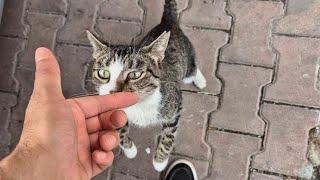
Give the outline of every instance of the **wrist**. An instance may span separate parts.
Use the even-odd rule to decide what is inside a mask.
[[[27,180],[39,180],[45,179],[49,180],[64,179],[88,179],[87,174],[83,173],[71,172],[67,169],[63,167],[56,161],[58,158],[46,151],[40,148],[23,147],[17,147],[12,153],[2,160],[0,162],[0,180],[5,179],[14,180],[18,180],[22,179]]]
[[[0,162],[0,179],[13,179],[11,180],[20,179],[34,179],[34,170],[32,169],[34,166],[35,161],[33,156],[32,153],[28,153],[28,150],[24,150],[17,148],[12,152],[12,153],[2,160]]]
[[[22,148],[17,146],[17,147],[13,152],[0,162],[0,179],[8,179],[12,180],[21,179],[29,180],[34,179],[34,180],[41,179],[56,179],[57,174],[53,174],[57,172],[57,169],[53,161],[48,158],[50,157],[47,153],[40,151],[36,148],[26,147]]]

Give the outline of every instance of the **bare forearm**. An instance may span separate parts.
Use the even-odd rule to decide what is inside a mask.
[[[0,162],[0,179],[11,180],[19,180],[24,179],[22,180],[52,179],[58,179],[58,175],[61,175],[58,168],[53,165],[50,160],[46,155],[40,154],[35,151],[30,149],[26,151],[24,150],[15,150],[8,156]]]

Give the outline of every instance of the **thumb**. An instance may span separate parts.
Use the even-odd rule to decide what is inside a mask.
[[[35,55],[35,62],[36,66],[35,79],[34,88],[32,96],[32,98],[43,101],[52,100],[57,100],[64,99],[62,92],[61,83],[60,71],[59,66],[55,57],[52,52],[48,49],[43,47],[41,47],[36,50]]]

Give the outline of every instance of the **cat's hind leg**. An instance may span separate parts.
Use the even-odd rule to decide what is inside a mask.
[[[132,140],[128,137],[129,129],[129,124],[127,123],[124,127],[119,130],[120,142],[120,147],[123,151],[125,155],[128,159],[132,159],[136,157],[137,153],[137,149],[135,145]]]
[[[156,171],[160,172],[164,170],[166,167],[167,166],[170,154],[173,149],[175,135],[176,133],[178,122],[180,116],[179,115],[175,118],[174,122],[170,123],[163,124],[162,134],[160,136],[158,143],[157,148],[154,155],[153,161],[153,165]]]
[[[189,84],[194,83],[194,85],[200,89],[202,89],[206,87],[206,80],[202,73],[199,69],[200,68],[196,68],[194,75],[184,78],[183,81],[185,84]]]

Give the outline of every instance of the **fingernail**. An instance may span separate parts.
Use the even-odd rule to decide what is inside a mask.
[[[37,49],[35,53],[35,61],[37,62],[47,58],[50,54],[51,53],[50,50],[46,49],[48,48],[41,47]]]

